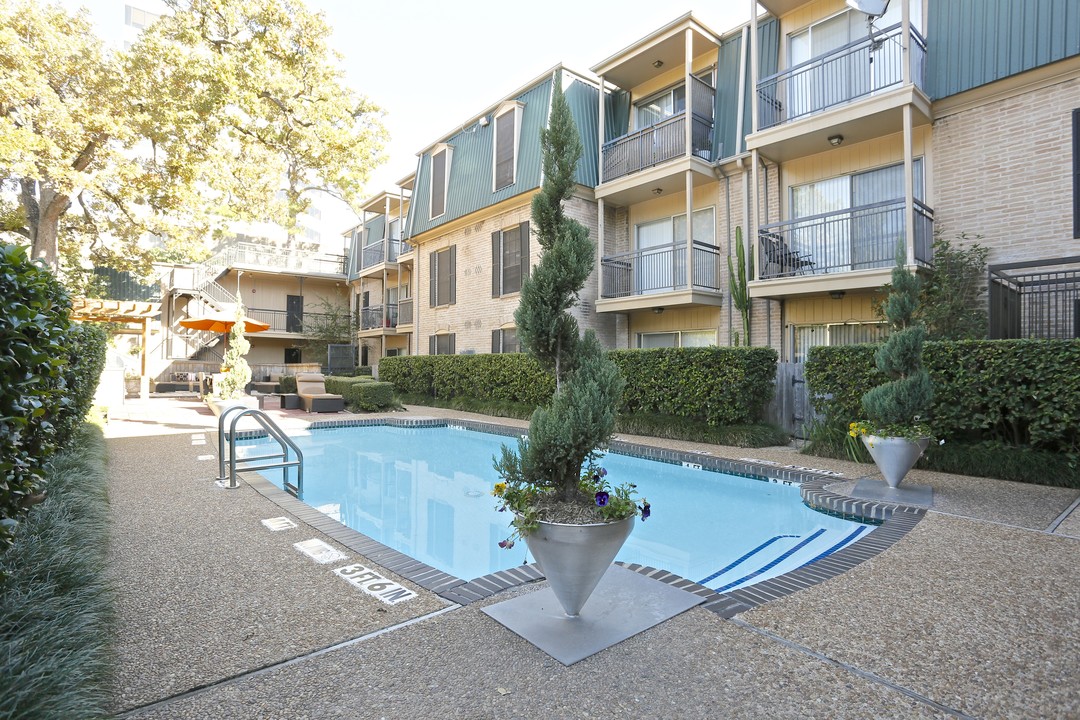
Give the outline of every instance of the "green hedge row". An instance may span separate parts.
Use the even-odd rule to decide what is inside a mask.
[[[44,485],[43,466],[58,447],[68,444],[90,406],[104,362],[105,344],[103,330],[70,324],[70,302],[63,287],[50,271],[30,260],[23,246],[0,245],[0,295],[4,303],[0,318],[0,394],[0,550],[9,544],[14,526],[25,513],[31,499]]]
[[[326,376],[325,381],[326,392],[342,395],[349,408],[370,411],[384,410],[394,406],[393,387],[390,383],[374,381],[370,376],[354,376],[350,377]]]
[[[757,422],[774,389],[777,354],[772,348],[745,348],[711,347],[697,348],[612,351],[610,355],[627,380],[620,413],[653,413],[701,420],[715,427]],[[385,358],[379,363],[380,378],[393,384],[398,393],[444,399],[468,397],[483,401],[503,401],[535,406],[546,404],[554,391],[554,380],[530,356],[523,354],[485,354],[479,355],[414,356]]]
[[[953,442],[993,441],[1009,445],[1065,453],[1080,453],[1080,340],[997,340],[981,341],[927,342],[922,358],[935,384],[935,398],[928,422],[935,435]],[[806,366],[806,379],[814,406],[830,425],[841,425],[861,417],[861,393],[885,381],[874,365],[875,346],[811,347]]]

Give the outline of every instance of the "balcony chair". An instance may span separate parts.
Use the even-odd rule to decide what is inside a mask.
[[[326,393],[324,377],[321,373],[301,373],[296,376],[297,394],[300,399],[301,407],[308,412],[339,412],[344,410],[345,404],[343,396]]]

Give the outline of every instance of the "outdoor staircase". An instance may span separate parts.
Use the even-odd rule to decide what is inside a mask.
[[[218,283],[217,279],[227,269],[214,260],[220,259],[217,254],[209,260],[193,268],[189,272],[179,273],[174,270],[166,274],[172,277],[163,278],[172,295],[189,297],[187,318],[200,316],[190,312],[200,305],[206,310],[229,314],[235,312],[239,300],[237,296]],[[176,318],[172,331],[174,339],[180,341],[182,349],[175,348],[170,343],[170,356],[217,363],[223,360],[223,336],[216,333],[185,328],[178,323],[181,318]]]

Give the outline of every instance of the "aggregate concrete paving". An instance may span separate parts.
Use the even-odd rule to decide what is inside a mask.
[[[567,669],[481,612],[482,607],[544,585],[521,586],[465,607],[454,607],[423,589],[414,600],[389,607],[369,597],[293,549],[292,542],[322,536],[305,526],[273,534],[259,522],[283,511],[245,485],[232,492],[213,487],[216,454],[215,421],[203,405],[176,398],[156,398],[115,409],[108,430],[113,521],[109,571],[118,594],[118,662],[114,709],[127,718],[233,718],[830,717],[1080,717],[1080,562],[1080,512],[1072,509],[1051,534],[1043,532],[1073,506],[1080,492],[919,471],[911,480],[935,487],[935,509],[898,544],[842,575],[728,620],[695,608]],[[799,455],[790,448],[743,449],[626,436],[622,439],[739,459],[747,457],[844,473],[832,490],[872,473],[872,466]],[[525,423],[428,408],[408,408],[411,416],[468,417],[515,425]],[[316,417],[298,411],[271,412],[284,426],[300,428]]]

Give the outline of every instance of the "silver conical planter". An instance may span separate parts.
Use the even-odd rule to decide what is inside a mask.
[[[870,435],[863,435],[862,440],[884,478],[887,485],[891,488],[897,488],[901,482],[928,446],[929,438],[920,438],[916,440],[911,440],[901,437],[885,437]]]
[[[540,522],[537,529],[525,536],[526,543],[548,580],[551,588],[568,616],[576,617],[611,564],[633,528],[635,515],[625,519],[608,523],[577,525]]]

